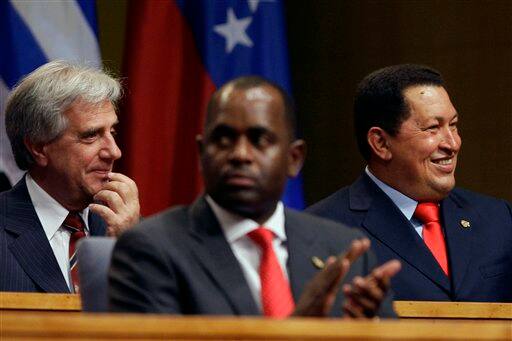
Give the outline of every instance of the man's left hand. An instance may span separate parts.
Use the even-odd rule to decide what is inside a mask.
[[[342,287],[346,299],[343,308],[345,318],[371,318],[376,316],[381,303],[385,298],[390,285],[390,279],[400,271],[401,267],[401,263],[397,260],[391,260],[373,270],[371,274],[363,278],[359,276],[354,277],[351,284],[346,284]]]
[[[118,236],[125,230],[136,224],[139,220],[140,216],[140,209],[137,186],[133,180],[123,174],[117,173],[109,173],[109,181],[105,183],[103,188],[95,194],[94,199],[97,202],[102,202],[103,204],[94,203],[89,205],[90,210],[101,216],[107,224],[107,235],[112,236]]]

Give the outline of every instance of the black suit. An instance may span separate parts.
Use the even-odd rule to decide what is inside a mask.
[[[0,291],[69,293],[69,289],[63,276],[52,249],[34,208],[28,192],[24,177],[11,190],[0,193]],[[105,235],[106,226],[102,219],[91,212],[89,216],[89,230],[92,235]]]
[[[461,189],[454,189],[441,203],[441,217],[446,241],[450,273],[449,279],[443,272],[424,242],[395,204],[365,173],[352,185],[338,191],[309,208],[308,212],[348,225],[358,227],[370,237],[373,249],[381,263],[391,259],[401,259],[403,269],[391,280],[396,300],[474,301],[512,302],[512,214],[510,206],[507,202]]]
[[[242,270],[230,247],[216,218],[205,200],[201,198],[191,206],[172,209],[145,220],[138,226],[122,235],[115,246],[109,277],[110,286],[109,290],[110,306],[112,311],[187,314],[258,315],[259,311],[244,277]],[[318,272],[311,263],[311,257],[316,256],[324,259],[331,255],[335,255],[345,250],[353,239],[362,237],[360,233],[329,221],[289,210],[285,210],[285,227],[289,257],[288,262],[288,269],[293,296],[296,302],[304,289],[304,285]],[[356,275],[366,275],[376,263],[370,253],[354,263],[346,278],[350,279]],[[333,315],[340,315],[342,294],[339,294],[333,310]],[[383,305],[384,315],[393,315],[389,298]]]

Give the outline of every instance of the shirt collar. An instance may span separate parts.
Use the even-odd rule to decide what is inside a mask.
[[[387,195],[400,210],[405,217],[409,220],[411,220],[415,211],[418,202],[414,200],[393,188],[383,182],[379,179],[373,174],[371,172],[368,166],[364,169],[366,173],[375,184]]]
[[[209,204],[221,227],[228,242],[232,243],[243,237],[260,226],[263,226],[273,232],[279,240],[286,241],[286,235],[284,226],[285,224],[284,205],[279,201],[274,212],[268,220],[263,224],[259,224],[255,221],[238,215],[227,210],[219,205],[207,194],[205,198]]]
[[[60,227],[69,213],[69,211],[65,208],[36,183],[36,181],[27,172],[25,179],[28,192],[35,210],[43,228],[48,240],[51,240],[54,235]],[[87,206],[80,214],[86,226],[86,230],[89,231],[88,222],[89,209]]]

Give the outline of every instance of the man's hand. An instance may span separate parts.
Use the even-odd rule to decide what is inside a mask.
[[[105,221],[107,225],[107,235],[112,236],[118,236],[120,233],[134,225],[139,221],[140,215],[140,209],[137,186],[133,180],[123,174],[117,173],[110,173],[109,176],[110,181],[106,182],[103,188],[94,196],[94,200],[103,203],[103,205],[94,203],[89,205],[90,210],[101,216]]]
[[[401,267],[401,263],[397,260],[391,260],[373,270],[371,274],[363,278],[359,276],[354,277],[351,284],[346,284],[342,287],[346,299],[343,306],[344,317],[349,318],[370,318],[375,317],[381,304],[385,297],[390,285],[390,279],[400,271]]]
[[[338,291],[340,283],[348,271],[352,263],[369,249],[370,245],[369,239],[365,238],[353,241],[349,250],[344,254],[337,257],[329,257],[326,262],[325,267],[306,285],[305,289],[300,298],[292,315],[295,316],[327,316],[330,312]]]

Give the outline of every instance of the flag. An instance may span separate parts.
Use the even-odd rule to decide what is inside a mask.
[[[5,120],[4,113],[6,101],[9,92],[21,78],[46,62],[58,59],[83,63],[93,66],[101,65],[97,34],[96,10],[94,0],[86,0],[20,1],[12,0],[10,1],[0,1],[0,172],[4,172],[13,184],[21,178],[23,172],[17,168],[11,152],[10,145],[5,130]]]
[[[179,1],[134,1],[130,3],[128,17],[127,48],[125,57],[127,82],[126,106],[121,118],[123,155],[122,168],[138,184],[143,214],[150,214],[177,204],[188,204],[194,200],[202,189],[195,136],[201,132],[208,99],[214,91],[226,82],[238,76],[255,74],[270,79],[291,93],[285,26],[282,1],[205,0]],[[302,181],[299,177],[288,182],[283,200],[288,207],[303,209]]]

